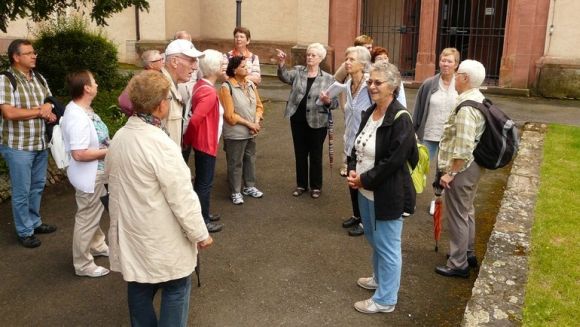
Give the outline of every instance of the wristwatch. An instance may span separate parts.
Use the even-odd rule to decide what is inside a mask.
[[[451,171],[447,173],[449,176],[454,177],[460,172],[453,172]]]

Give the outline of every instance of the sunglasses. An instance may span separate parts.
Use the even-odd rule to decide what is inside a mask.
[[[383,83],[386,83],[386,81],[384,81],[368,79],[366,82],[367,86],[370,87],[373,85],[376,87],[380,87]]]

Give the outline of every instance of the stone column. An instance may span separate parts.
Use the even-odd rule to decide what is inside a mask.
[[[421,3],[421,10],[419,36],[419,41],[415,77],[415,82],[421,82],[434,75],[436,66],[437,58],[436,49],[438,25],[439,4],[439,0],[423,0]]]
[[[360,30],[361,4],[361,0],[330,0],[329,7],[330,14],[329,17],[329,39],[328,43],[330,47],[334,48],[335,55],[333,65],[335,70],[344,60],[344,52],[346,48],[352,45],[355,37],[357,36]]]
[[[544,52],[545,41],[550,1],[548,0],[513,0],[508,2],[508,13],[504,38],[503,52],[501,61],[499,86],[503,87],[518,88],[528,88],[532,87],[536,79],[536,61],[541,58]]]

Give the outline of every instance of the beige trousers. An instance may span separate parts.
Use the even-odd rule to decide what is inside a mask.
[[[98,170],[96,178],[94,193],[87,193],[77,190],[75,195],[78,208],[75,217],[75,221],[73,239],[73,264],[76,272],[91,270],[97,267],[91,252],[103,252],[107,250],[107,245],[105,242],[105,235],[101,229],[99,224],[104,208],[101,202],[100,197],[106,194],[104,173]]]
[[[448,226],[450,246],[449,252],[450,256],[447,263],[447,266],[454,269],[465,269],[468,267],[467,258],[467,252],[474,252],[475,230],[475,210],[473,205],[479,180],[485,170],[473,161],[466,170],[456,175],[451,185],[451,189],[446,189],[444,193],[444,211]]]

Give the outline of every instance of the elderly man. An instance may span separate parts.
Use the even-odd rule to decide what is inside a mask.
[[[171,42],[167,47],[165,53],[165,64],[161,71],[166,78],[171,82],[170,97],[171,95],[169,114],[165,122],[166,127],[170,137],[180,148],[182,144],[183,126],[183,121],[185,113],[185,104],[191,99],[183,99],[177,88],[177,84],[186,82],[190,80],[192,72],[197,69],[198,62],[197,58],[202,57],[204,54],[196,49],[190,41],[178,39]]]
[[[11,184],[13,217],[18,240],[24,247],[33,248],[41,245],[41,241],[36,238],[34,234],[51,233],[55,231],[57,227],[43,223],[40,214],[40,206],[42,194],[45,186],[47,166],[47,141],[45,137],[45,121],[54,122],[56,117],[52,112],[52,104],[44,103],[47,96],[51,94],[45,79],[33,70],[36,65],[37,54],[29,40],[16,39],[8,46],[8,55],[11,66],[0,78],[0,109],[2,114],[0,128],[0,150],[8,166]]]
[[[474,252],[475,222],[474,217],[475,212],[473,204],[479,180],[484,171],[474,160],[473,152],[485,128],[485,117],[477,108],[461,105],[463,101],[470,100],[482,103],[485,98],[479,89],[485,78],[485,68],[481,63],[474,60],[465,60],[460,64],[455,77],[455,87],[459,95],[457,101],[459,107],[451,113],[445,124],[438,157],[438,168],[441,174],[440,185],[445,189],[444,210],[449,226],[450,252],[446,265],[436,267],[436,273],[448,277],[469,277],[469,268],[478,266]]]
[[[145,70],[152,70],[161,71],[162,68],[164,64],[164,59],[162,54],[157,50],[145,50],[141,56],[142,64]]]

